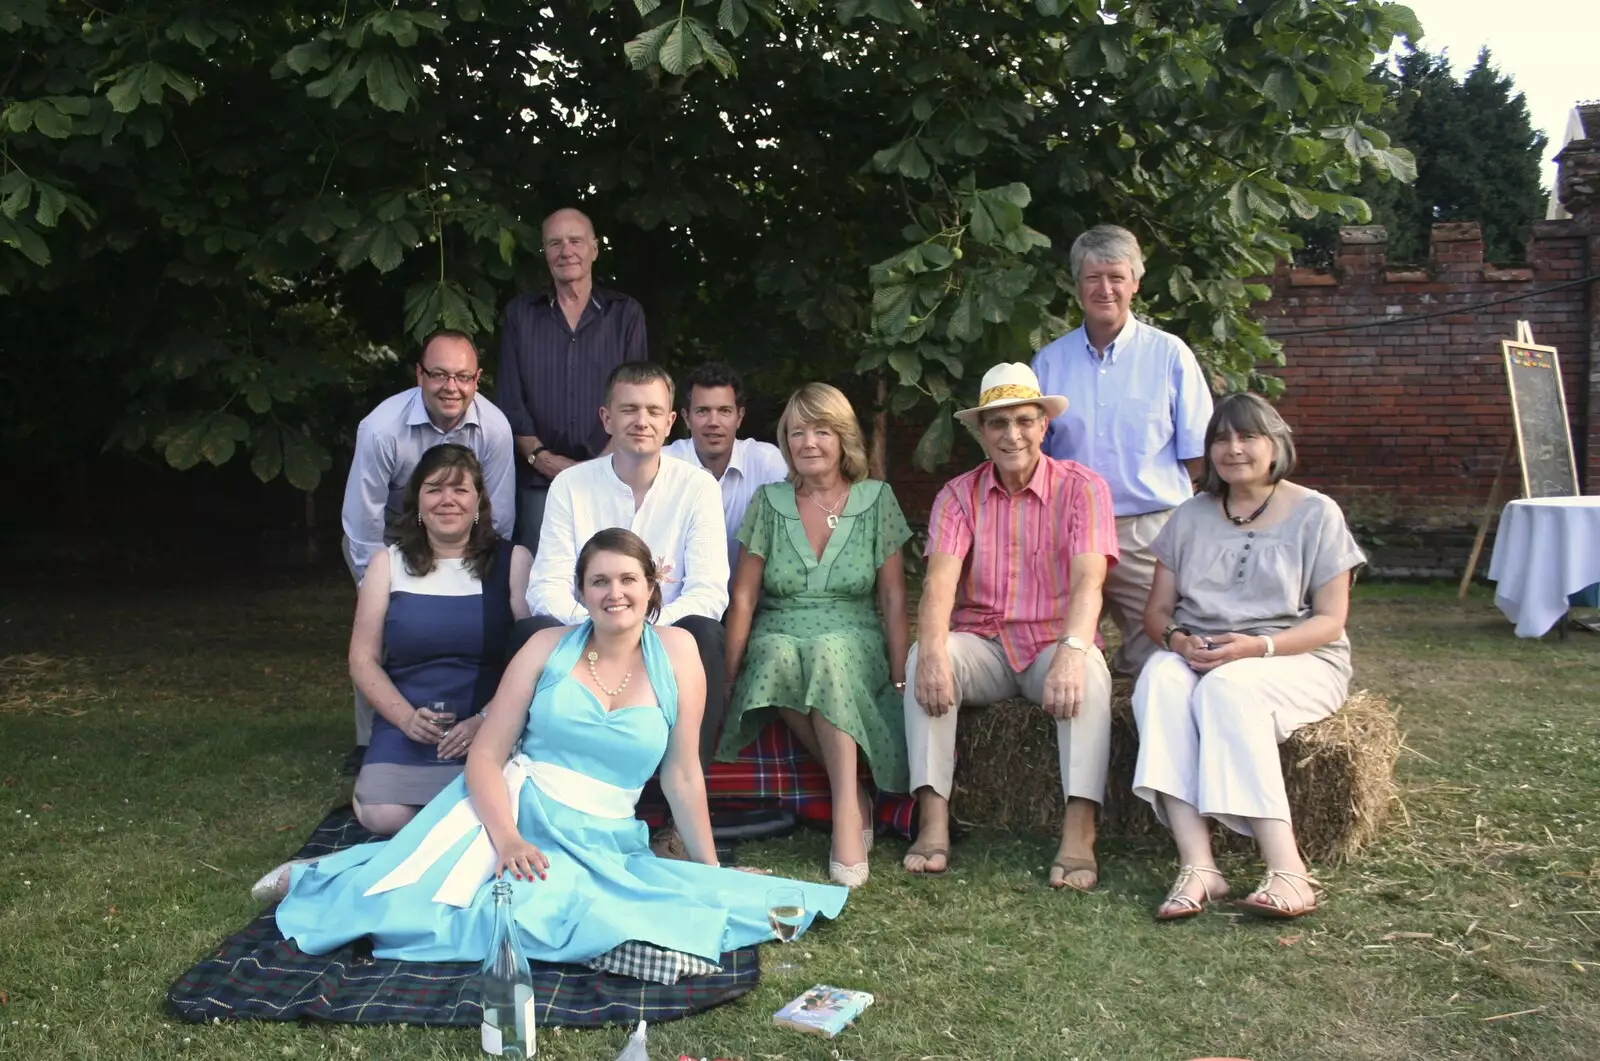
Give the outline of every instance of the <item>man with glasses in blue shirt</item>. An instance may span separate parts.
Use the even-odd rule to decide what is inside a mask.
[[[457,443],[472,450],[481,464],[495,531],[508,541],[512,536],[516,510],[514,448],[510,424],[501,411],[478,392],[480,373],[478,351],[468,334],[444,328],[431,334],[424,342],[416,367],[417,386],[385,399],[359,425],[342,509],[343,551],[350,572],[359,586],[371,557],[397,539],[396,526],[400,516],[404,489],[423,453],[442,443]],[[371,734],[372,709],[358,691],[355,698],[356,748],[346,764],[347,773],[358,767]]]
[[[1083,315],[1083,325],[1040,350],[1032,363],[1043,391],[1068,397],[1068,409],[1052,421],[1042,449],[1050,456],[1082,463],[1107,480],[1116,516],[1120,560],[1107,575],[1103,591],[1106,611],[1122,632],[1122,644],[1113,661],[1113,670],[1135,676],[1156,647],[1143,630],[1143,614],[1154,575],[1155,559],[1149,547],[1173,510],[1193,494],[1192,481],[1202,471],[1205,430],[1214,406],[1207,381],[1192,351],[1182,340],[1132,316],[1130,306],[1145,270],[1140,247],[1132,232],[1115,225],[1098,225],[1081,234],[1071,247],[1070,262]]]

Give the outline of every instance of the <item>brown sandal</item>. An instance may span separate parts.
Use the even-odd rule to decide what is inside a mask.
[[[948,846],[936,846],[919,848],[914,844],[906,850],[905,858],[915,855],[924,859],[924,868],[920,870],[913,870],[904,864],[904,858],[901,864],[908,874],[919,876],[939,876],[948,872],[950,862]],[[936,870],[926,868],[927,864],[935,857],[944,858],[944,866]]]
[[[1061,857],[1052,862],[1050,868],[1062,870],[1060,881],[1052,880],[1048,883],[1054,889],[1069,888],[1081,892],[1091,891],[1099,884],[1097,860],[1092,858],[1070,857]],[[1070,874],[1085,871],[1094,874],[1094,881],[1085,888],[1070,884],[1066,879]]]

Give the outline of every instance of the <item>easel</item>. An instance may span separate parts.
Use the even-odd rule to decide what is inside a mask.
[[[1514,438],[1508,445],[1498,465],[1481,521],[1458,589],[1458,600],[1465,600],[1483,548],[1489,526],[1499,509],[1501,484],[1505,469],[1511,463],[1516,451],[1516,442]]]
[[[1504,455],[1498,465],[1489,496],[1458,590],[1458,600],[1465,600],[1486,539],[1488,528],[1500,505],[1500,487],[1504,471],[1517,451],[1519,443],[1518,435],[1514,431]],[[1530,321],[1518,320],[1516,342],[1532,346],[1534,342]]]
[[[1458,599],[1465,599],[1492,518],[1500,505],[1500,482],[1508,459],[1516,453],[1523,487],[1516,496],[1531,498],[1562,498],[1581,494],[1557,348],[1535,344],[1530,323],[1518,320],[1516,339],[1500,341],[1511,399],[1513,435],[1508,444],[1506,458],[1500,462],[1459,589]],[[1571,606],[1556,627],[1559,640],[1567,640]],[[1583,623],[1588,629],[1596,629],[1591,623]]]

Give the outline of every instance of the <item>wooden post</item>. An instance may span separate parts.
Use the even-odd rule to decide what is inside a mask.
[[[888,445],[889,423],[888,398],[889,390],[887,375],[880,371],[877,376],[875,396],[875,407],[872,423],[872,434],[869,446],[869,476],[887,483],[889,473],[888,462]]]
[[[304,492],[305,558],[308,568],[316,565],[319,553],[317,542],[317,518],[315,496],[314,491],[308,490]]]
[[[1465,600],[1484,544],[1491,519],[1493,519],[1498,507],[1501,482],[1505,469],[1515,452],[1516,442],[1513,438],[1497,468],[1487,503],[1458,590],[1458,600]]]

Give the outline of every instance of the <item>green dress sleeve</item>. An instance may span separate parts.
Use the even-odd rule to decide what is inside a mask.
[[[875,571],[891,556],[898,552],[911,536],[911,532],[902,510],[889,484],[883,483],[877,500],[878,532],[875,538],[875,552],[872,566]]]
[[[764,485],[756,491],[746,512],[736,536],[749,554],[765,558],[769,557],[773,531],[774,511],[767,497],[769,487]]]

